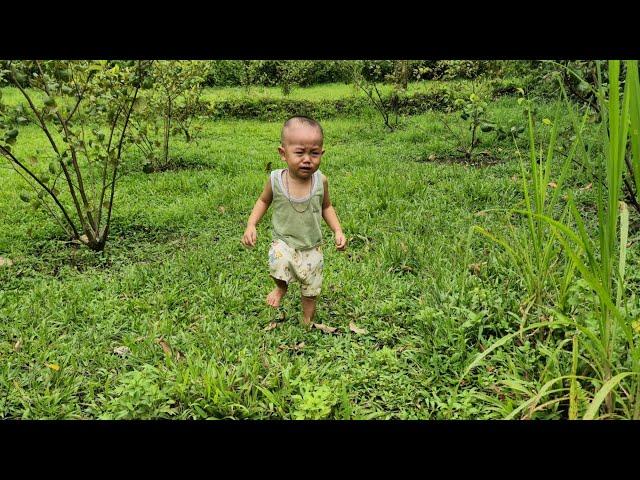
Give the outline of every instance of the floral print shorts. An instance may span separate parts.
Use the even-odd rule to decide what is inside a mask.
[[[323,277],[323,256],[321,246],[305,250],[298,250],[291,247],[281,240],[274,240],[269,251],[269,267],[270,275],[275,278],[284,281],[288,284],[292,281],[299,281],[301,285],[301,292],[303,296],[314,297],[320,294]]]

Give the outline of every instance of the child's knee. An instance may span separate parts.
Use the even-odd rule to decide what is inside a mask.
[[[301,287],[301,297],[304,299],[312,300],[316,300],[320,293],[320,289],[318,288],[306,288],[303,284]]]

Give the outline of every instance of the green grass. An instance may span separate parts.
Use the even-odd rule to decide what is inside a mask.
[[[0,267],[0,418],[502,418],[528,397],[509,380],[516,374],[532,379],[549,364],[550,353],[532,339],[508,346],[466,379],[465,385],[456,393],[457,380],[476,355],[497,339],[518,329],[518,309],[524,296],[522,281],[498,248],[476,238],[467,246],[468,228],[475,223],[489,229],[502,229],[505,221],[498,215],[476,215],[485,210],[506,207],[522,199],[521,187],[511,179],[520,171],[511,146],[486,137],[484,148],[501,149],[502,163],[484,168],[425,161],[431,153],[445,157],[451,148],[437,113],[409,117],[396,132],[387,133],[376,116],[324,121],[326,155],[320,169],[328,176],[332,198],[350,244],[344,254],[331,248],[331,235],[326,226],[325,279],[316,321],[339,327],[342,334],[331,336],[300,326],[299,287],[293,286],[283,305],[287,320],[269,333],[262,329],[278,316],[265,305],[265,296],[272,287],[267,271],[270,213],[259,223],[257,248],[248,251],[239,244],[246,220],[266,178],[265,166],[281,167],[276,151],[280,124],[250,121],[208,122],[198,145],[188,148],[178,140],[175,147],[191,168],[148,175],[140,173],[140,159],[134,150],[128,151],[126,171],[117,188],[111,237],[103,254],[69,248],[55,223],[42,213],[29,211],[19,199],[18,175],[3,166],[0,172],[0,256],[14,260],[11,267]],[[493,104],[491,113],[500,118],[524,119],[514,99],[505,98]],[[23,153],[37,146],[36,130],[24,130],[14,151]],[[628,271],[639,264],[637,242],[629,250]],[[348,332],[350,321],[369,331],[362,336]],[[543,115],[552,117],[552,105],[540,105]],[[561,411],[543,412],[547,418],[561,418]],[[113,352],[115,347],[130,349],[123,357]],[[324,86],[306,92],[309,96],[320,95]],[[159,338],[171,347],[171,354],[164,353]],[[468,269],[471,263],[482,265],[474,274]]]
[[[285,96],[280,87],[253,86],[248,89],[241,87],[208,87],[204,89],[202,99],[209,102],[247,98],[245,97],[281,99],[286,98],[294,100],[325,101],[331,101],[354,97],[367,97],[364,93],[352,84],[338,83],[321,84],[303,88],[299,87],[293,87],[289,95]],[[435,81],[410,82],[407,89],[407,94],[426,93],[444,83]],[[19,90],[14,87],[3,87],[2,92],[3,102],[8,105],[15,105],[25,102]],[[452,80],[445,83],[454,89],[460,88],[465,89],[471,89],[471,82],[467,80]],[[384,94],[392,92],[393,86],[388,84],[378,84],[379,91]],[[42,100],[43,96],[38,90],[27,89],[30,95],[34,95],[34,99]]]

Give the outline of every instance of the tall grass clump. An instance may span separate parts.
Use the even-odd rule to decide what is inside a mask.
[[[629,173],[635,188],[634,193],[635,194],[634,205],[640,214],[640,115],[640,86],[637,60],[632,60],[627,62],[627,74],[626,81],[629,85],[630,105],[630,124],[631,154],[630,158],[626,157]]]
[[[528,124],[529,146],[528,158],[530,170],[527,174],[520,150],[515,146],[520,161],[521,182],[524,195],[523,206],[524,210],[508,209],[508,235],[494,233],[475,224],[470,231],[480,233],[503,248],[523,280],[527,295],[522,304],[522,311],[527,313],[533,305],[543,305],[545,301],[552,300],[548,295],[549,289],[557,289],[561,299],[566,294],[567,288],[573,277],[574,268],[572,262],[566,262],[559,254],[561,248],[550,227],[540,216],[555,218],[559,207],[560,194],[576,152],[578,140],[574,142],[568,154],[563,161],[559,172],[553,173],[561,111],[559,102],[556,108],[554,121],[545,118],[542,124],[551,129],[546,150],[542,144],[537,148],[534,136],[534,121],[531,102],[523,98]],[[521,218],[524,213],[526,224],[524,231],[512,222],[513,217]],[[565,219],[568,213],[565,207],[560,219]],[[557,280],[558,272],[563,272],[563,280]],[[580,127],[584,129],[586,114]]]
[[[620,61],[609,61],[608,96],[600,81],[597,92],[602,114],[597,139],[601,143],[603,156],[592,158],[596,149],[587,147],[583,133],[584,121],[580,125],[573,106],[563,92],[567,110],[575,131],[577,148],[584,161],[596,166],[596,174],[603,170],[606,175],[605,183],[594,181],[597,217],[593,233],[589,233],[587,223],[576,206],[572,193],[568,192],[567,203],[570,216],[557,220],[539,207],[544,199],[537,186],[548,180],[545,172],[537,169],[534,155],[531,154],[531,174],[534,185],[534,202],[527,200],[528,194],[525,188],[525,203],[528,209],[521,212],[528,216],[530,233],[544,232],[544,224],[548,225],[567,258],[594,294],[581,309],[566,314],[553,307],[546,307],[556,316],[551,328],[565,329],[565,339],[558,348],[570,355],[571,372],[548,380],[538,391],[506,417],[513,418],[527,408],[535,410],[545,396],[556,397],[542,405],[568,403],[568,417],[573,420],[581,415],[584,419],[607,418],[640,418],[640,342],[631,320],[625,295],[625,273],[629,219],[629,213],[626,203],[621,201],[623,174],[631,124],[632,159],[626,163],[638,162],[634,127],[639,126],[631,111],[638,101],[637,62],[627,61],[627,75],[622,96],[620,92]],[[514,338],[516,334],[511,334],[499,340],[476,357],[464,373],[463,377],[476,366],[491,352]],[[530,121],[529,126],[530,145],[533,145],[533,129]],[[526,329],[542,327],[541,322],[530,326]],[[539,246],[539,237],[535,237],[533,244]],[[601,67],[598,63],[599,79]],[[539,255],[537,248],[533,256]],[[571,350],[565,349],[571,343]]]

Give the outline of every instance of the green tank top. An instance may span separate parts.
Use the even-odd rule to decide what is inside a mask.
[[[285,169],[279,169],[271,172],[271,184],[273,193],[272,208],[272,238],[281,240],[294,249],[304,250],[316,247],[322,243],[321,225],[322,221],[322,206],[324,195],[324,189],[321,172],[317,170],[312,177],[311,195],[301,199],[289,199],[282,176]]]

